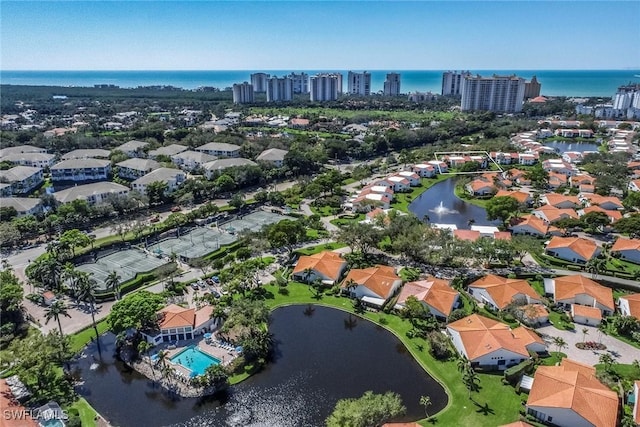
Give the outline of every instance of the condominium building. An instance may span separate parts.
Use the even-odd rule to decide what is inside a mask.
[[[254,89],[253,85],[246,82],[239,84],[234,84],[232,89],[233,95],[233,102],[239,104],[246,103],[250,103],[254,102]]]
[[[461,111],[490,111],[504,113],[513,113],[522,111],[525,88],[525,80],[514,75],[508,76],[499,76],[495,75],[488,77],[465,75],[462,79],[461,93],[462,97],[461,102]]]
[[[460,96],[461,92],[462,80],[464,76],[470,75],[469,71],[460,72],[456,71],[447,71],[443,73],[442,82],[442,92],[441,92],[443,96]]]
[[[614,117],[626,118],[631,119],[636,118],[640,118],[640,84],[637,84],[631,85],[620,86],[617,91],[612,100],[613,111],[612,112]]]
[[[304,93],[309,93],[309,75],[303,72],[299,74],[292,73],[287,76],[292,80],[293,84],[293,93],[297,94]]]
[[[42,168],[26,166],[16,166],[9,169],[0,171],[0,182],[6,185],[2,191],[3,196],[16,195],[26,195],[39,186],[44,182],[43,172]]]
[[[342,74],[331,74],[323,73],[310,77],[309,81],[310,91],[310,101],[330,101],[337,100],[338,96],[342,93]]]
[[[260,93],[266,92],[267,88],[267,82],[271,75],[264,73],[254,73],[250,75],[251,84],[254,92],[262,92]]]
[[[63,161],[51,167],[51,178],[53,182],[62,181],[73,181],[77,182],[86,181],[94,181],[107,180],[111,172],[111,164],[109,160],[87,158],[85,159],[72,159]]]
[[[396,73],[388,73],[385,80],[383,90],[383,94],[386,96],[398,96],[400,93],[401,82],[400,79],[400,74]]]
[[[541,88],[541,84],[537,81],[537,77],[533,76],[530,82],[525,82],[525,86],[524,99],[532,99],[540,96]]]
[[[348,95],[369,96],[371,93],[371,74],[365,71],[361,73],[358,73],[349,71],[348,76]]]
[[[275,77],[270,77],[267,81],[267,102],[287,101],[291,101],[293,97],[293,80],[288,77],[279,78],[274,76]]]

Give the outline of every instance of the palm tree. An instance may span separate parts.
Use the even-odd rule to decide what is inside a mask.
[[[470,369],[470,364],[466,356],[462,355],[458,360],[457,363],[457,367],[459,372],[463,373],[469,369]]]
[[[95,294],[98,288],[98,284],[89,274],[81,271],[78,280],[78,284],[80,299],[89,305],[90,310],[91,314],[93,327],[96,335],[96,340],[100,339],[99,338],[99,334],[96,323],[95,318],[95,303],[96,301]]]
[[[429,418],[428,411],[427,413],[427,408],[432,405],[431,398],[428,396],[422,395],[424,396],[421,396],[419,401],[420,405],[424,407],[426,417]]]
[[[121,278],[116,271],[112,271],[112,272],[108,274],[107,278],[105,279],[105,283],[106,289],[113,292],[116,300],[120,300],[120,286]]]
[[[610,373],[613,363],[614,365],[615,361],[612,356],[608,353],[602,353],[599,358],[599,362],[604,365],[605,365],[605,370]]]
[[[589,329],[585,327],[585,328],[582,329],[583,338],[583,342],[586,342],[586,337],[589,333]]]
[[[310,268],[305,268],[303,271],[303,279],[305,283],[309,284],[310,282],[309,280],[311,276],[313,273],[313,269],[309,267]]]
[[[557,347],[558,353],[560,353],[562,349],[566,348],[567,346],[567,344],[565,340],[561,337],[553,337],[553,339],[552,339],[555,346]]]
[[[147,355],[148,362],[152,372],[153,377],[152,380],[155,384],[155,370],[153,366],[153,364],[150,357],[149,356],[149,352],[153,346],[152,344],[145,340],[142,340],[138,345],[138,350],[140,354]]]
[[[60,320],[60,316],[64,316],[70,318],[72,317],[67,313],[67,308],[63,301],[59,300],[53,302],[49,307],[45,309],[45,326],[51,319],[55,319],[57,321],[61,337],[63,333]]]
[[[463,382],[467,388],[469,392],[469,399],[471,399],[471,392],[479,391],[479,384],[480,380],[477,374],[473,368],[469,364],[469,369],[466,370],[463,375]]]

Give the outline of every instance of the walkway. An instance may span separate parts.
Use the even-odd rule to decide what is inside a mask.
[[[600,332],[597,327],[575,324],[575,331],[570,331],[560,330],[551,325],[535,329],[549,346],[549,351],[557,351],[557,347],[553,343],[552,337],[561,337],[566,341],[567,347],[561,350],[569,358],[592,366],[599,363],[599,358],[602,354],[609,353],[617,363],[630,364],[636,359],[640,360],[640,350],[615,338]],[[585,338],[582,331],[585,327],[588,331],[586,338],[587,341],[591,341],[600,342],[607,346],[607,349],[602,351],[580,350],[574,345],[579,342],[583,342]]]

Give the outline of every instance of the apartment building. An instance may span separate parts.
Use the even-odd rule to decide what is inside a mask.
[[[235,158],[240,157],[240,146],[233,144],[225,143],[221,143],[211,142],[195,148],[195,151],[201,152],[213,156],[231,158]]]
[[[84,185],[79,185],[60,191],[58,191],[53,194],[56,200],[61,203],[68,203],[77,200],[83,200],[87,201],[89,205],[95,205],[105,202],[111,195],[120,196],[126,196],[129,192],[129,188],[123,185],[111,182],[98,182]]]
[[[442,89],[441,94],[444,96],[460,96],[461,94],[462,80],[464,76],[470,75],[469,71],[460,72],[456,71],[447,71],[443,73],[442,82]]]
[[[253,92],[258,92],[263,93],[267,91],[267,85],[270,75],[265,73],[254,73],[250,75],[251,86],[253,87]]]
[[[304,93],[309,93],[309,75],[303,72],[299,74],[292,73],[287,76],[292,80],[293,84],[293,93],[297,94]]]
[[[349,71],[348,76],[348,81],[347,83],[348,89],[347,93],[350,95],[363,96],[369,96],[371,93],[371,74],[366,71],[359,73]]]
[[[399,96],[401,89],[401,78],[400,74],[396,73],[387,73],[385,81],[383,87],[383,94],[386,96]]]
[[[24,195],[28,194],[43,183],[44,181],[42,168],[26,166],[16,166],[8,170],[0,171],[0,182],[7,184],[2,190],[2,195]]]
[[[63,161],[56,164],[50,168],[51,172],[51,177],[53,182],[70,181],[78,182],[87,181],[95,181],[108,180],[111,170],[111,165],[110,160],[89,158],[83,159],[72,159]]]
[[[248,82],[244,82],[240,84],[234,84],[232,88],[233,98],[233,102],[237,104],[250,103],[254,103],[254,86]]]
[[[525,88],[525,80],[514,75],[508,76],[501,76],[495,75],[488,77],[466,75],[462,78],[461,95],[461,111],[489,111],[501,113],[514,113],[522,111]]]
[[[323,73],[310,77],[309,81],[310,91],[310,101],[333,101],[338,99],[338,96],[342,94],[342,74],[331,74]]]
[[[170,193],[177,189],[186,179],[186,174],[182,171],[178,169],[166,168],[159,168],[137,179],[131,183],[132,189],[144,194],[146,193],[146,189],[148,185],[154,182],[162,182],[167,184],[167,188],[166,192]]]
[[[116,164],[117,168],[117,173],[120,178],[135,180],[160,167],[160,163],[150,159],[131,158]]]
[[[275,76],[267,79],[267,102],[291,101],[293,97],[293,80],[288,77],[279,78]]]

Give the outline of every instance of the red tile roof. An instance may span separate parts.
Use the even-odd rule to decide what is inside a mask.
[[[580,294],[585,294],[594,298],[597,302],[613,311],[615,307],[613,299],[613,294],[610,288],[603,286],[588,278],[578,274],[574,275],[558,277],[554,279],[555,287],[555,300],[564,300],[573,299]]]
[[[459,294],[455,289],[451,288],[448,281],[431,277],[422,280],[413,282],[409,282],[404,285],[398,297],[397,304],[403,304],[409,296],[414,296],[419,300],[434,308],[447,317],[452,311],[452,306]]]
[[[195,309],[191,308],[184,308],[175,304],[171,304],[158,311],[163,315],[160,324],[160,329],[165,329],[183,327],[189,326],[193,327],[195,319]]]
[[[514,297],[518,295],[525,295],[534,300],[540,301],[541,297],[531,286],[526,280],[520,279],[511,279],[500,276],[489,274],[467,285],[471,287],[484,289],[491,297],[500,310],[512,302]]]
[[[396,275],[394,267],[379,265],[378,266],[362,269],[352,269],[344,280],[341,285],[342,288],[346,288],[351,280],[357,284],[366,287],[381,298],[388,298],[396,281],[401,281],[400,277]]]
[[[301,256],[293,270],[293,274],[298,274],[310,269],[332,280],[338,280],[347,262],[337,253],[330,251],[322,251],[322,252],[308,256]]]
[[[566,237],[554,236],[549,242],[546,247],[547,250],[554,249],[567,248],[587,260],[589,260],[594,257],[597,252],[598,247],[594,241],[579,237]]]

